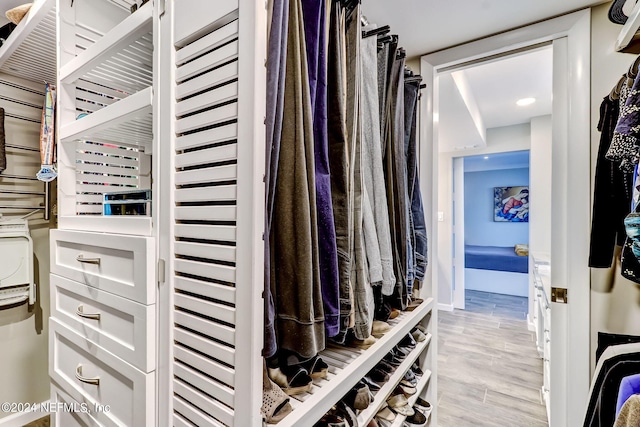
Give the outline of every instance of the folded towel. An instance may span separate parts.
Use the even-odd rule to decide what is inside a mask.
[[[519,244],[515,245],[515,253],[519,256],[528,256],[529,254],[529,249],[527,244]]]
[[[0,108],[0,174],[6,169],[6,161],[5,142],[4,119],[5,112],[3,108]]]

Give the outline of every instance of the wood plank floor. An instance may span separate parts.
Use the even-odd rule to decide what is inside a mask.
[[[438,427],[548,427],[546,410],[541,398],[541,390],[543,378],[543,366],[536,349],[534,332],[528,331],[526,322],[527,302],[525,298],[474,291],[466,291],[466,310],[456,310],[452,312],[439,312],[438,334],[439,338],[438,361]]]

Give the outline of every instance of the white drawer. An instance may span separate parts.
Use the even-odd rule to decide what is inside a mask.
[[[155,370],[155,305],[145,305],[52,274],[51,279],[51,315],[69,326],[83,336],[143,371],[148,372]]]
[[[155,238],[61,230],[50,230],[51,248],[51,272],[58,275],[147,305],[155,303],[156,288],[155,283]]]
[[[95,408],[91,405],[79,403],[73,399],[66,393],[52,383],[51,388],[50,410],[52,423],[52,427],[102,427],[103,425],[93,418],[90,414],[95,412]]]
[[[49,353],[49,375],[75,401],[93,406],[97,405],[109,405],[109,411],[96,411],[91,413],[98,422],[107,426],[155,426],[155,372],[145,374],[107,351],[89,341],[54,318],[50,318]]]

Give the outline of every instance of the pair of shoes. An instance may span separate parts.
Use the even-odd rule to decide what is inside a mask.
[[[409,404],[408,400],[404,393],[400,392],[402,393],[391,395],[386,401],[390,409],[397,414],[403,415],[408,417],[414,415],[415,411]]]
[[[383,336],[383,335],[391,330],[391,326],[387,323],[383,321],[378,320],[374,320],[372,326],[372,335],[377,338],[379,338]]]
[[[420,376],[424,375],[424,372],[421,370],[419,365],[418,362],[414,362],[414,363],[410,369],[413,371],[416,376]]]
[[[367,349],[377,342],[377,339],[372,335],[371,335],[364,340],[360,340],[354,337],[352,337],[347,341],[349,346],[358,348],[366,350]]]
[[[414,339],[417,342],[421,342],[425,341],[427,337],[425,333],[423,333],[420,329],[416,328],[411,331],[411,335]]]
[[[384,356],[383,360],[389,364],[395,367],[399,366],[401,364],[404,357],[398,357],[395,352],[396,351],[392,350]]]
[[[413,407],[420,409],[423,414],[428,418],[431,413],[432,409],[432,407],[430,403],[421,398],[418,398],[415,403]]]
[[[342,402],[338,402],[335,406],[318,421],[313,427],[358,427],[357,417],[354,411]]]
[[[375,417],[378,421],[380,425],[383,425],[387,423],[391,423],[395,421],[396,415],[393,411],[391,411],[387,403],[384,403],[382,407],[378,412]]]
[[[409,304],[407,306],[406,311],[412,311],[414,310],[421,305],[424,301],[423,299],[417,298],[410,298]]]
[[[377,368],[375,368],[370,371],[367,373],[369,374],[365,375],[375,382],[381,383],[385,383],[389,380],[390,376],[389,373],[386,372],[381,369]]]
[[[308,374],[307,370],[298,365],[268,368],[268,377],[283,390],[289,396],[303,393],[311,391],[313,380]]]
[[[426,427],[427,423],[429,417],[423,413],[418,409],[414,406],[414,414],[406,418],[402,426],[409,427]]]
[[[372,400],[372,394],[367,384],[361,381],[354,386],[347,394],[342,400],[351,408],[355,410],[363,410],[367,408],[370,404]]]
[[[413,336],[411,334],[407,334],[398,344],[399,347],[412,350],[416,347],[417,343]]]
[[[281,388],[270,379],[267,372],[266,365],[263,365],[263,390],[261,412],[263,419],[270,424],[276,424],[282,420],[293,411],[293,409],[289,402],[290,398],[283,392]]]

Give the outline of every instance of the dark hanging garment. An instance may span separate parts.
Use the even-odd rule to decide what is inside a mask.
[[[266,138],[267,159],[265,179],[266,184],[265,245],[265,286],[264,294],[265,308],[265,331],[263,356],[268,358],[273,356],[277,350],[277,345],[274,321],[275,315],[275,309],[270,285],[271,271],[270,237],[272,224],[275,190],[275,185],[277,180],[284,105],[284,89],[285,81],[289,4],[289,0],[273,0],[272,19],[268,45],[267,72]]]
[[[607,95],[601,104],[598,128],[601,134],[597,160],[594,187],[594,198],[590,246],[589,266],[595,268],[609,268],[612,264],[615,245],[622,246],[626,237],[624,218],[630,213],[632,192],[632,173],[627,173],[620,169],[618,164],[609,160],[605,157],[610,148],[612,142],[613,134],[619,115],[619,100],[611,100]]]
[[[344,55],[345,44],[344,25],[344,12],[339,2],[333,2],[331,6],[330,27],[328,45],[328,101],[327,105],[328,117],[328,139],[332,202],[338,255],[339,298],[340,304],[340,335],[334,339],[339,342],[344,342],[349,324],[349,317],[353,308],[350,278],[351,272],[351,265],[349,227],[351,212],[351,207],[349,195],[349,171],[346,122],[346,67]]]
[[[279,172],[276,184],[271,239],[271,283],[276,311],[276,326],[279,349],[295,352],[302,358],[311,358],[324,349],[325,341],[324,318],[319,269],[317,216],[316,203],[313,125],[301,0],[290,0],[284,107],[284,121],[278,167]]]
[[[396,58],[397,45],[390,44],[390,50],[393,60],[389,81],[389,89],[387,99],[385,130],[383,136],[383,158],[391,231],[391,235],[394,251],[394,271],[396,278],[396,287],[389,301],[395,307],[404,310],[408,304],[407,281],[408,259],[408,205],[406,163],[404,136],[404,58]]]
[[[3,108],[0,108],[0,174],[7,168],[5,145],[5,131],[4,126],[5,112]]]
[[[316,201],[318,216],[318,229],[320,274],[325,317],[325,327],[328,337],[336,336],[340,330],[339,323],[339,290],[338,267],[336,236],[331,191],[331,181],[329,163],[329,152],[327,130],[327,70],[326,27],[325,22],[326,4],[325,0],[303,0],[302,4],[304,16],[304,22],[310,89],[311,105],[313,113],[314,148],[315,156]]]
[[[419,82],[405,83],[405,117],[408,125],[405,130],[406,152],[408,185],[411,250],[410,259],[412,263],[410,270],[414,279],[420,281],[424,280],[427,264],[427,234],[419,178],[417,147],[417,119],[419,92]],[[412,283],[409,277],[409,295],[412,290]]]

